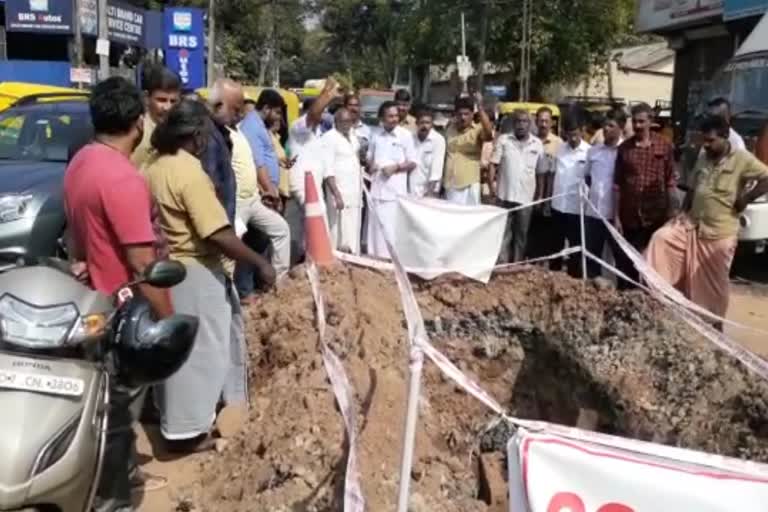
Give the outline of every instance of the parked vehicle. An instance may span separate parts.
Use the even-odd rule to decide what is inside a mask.
[[[4,411],[0,429],[0,511],[22,511],[91,512],[105,449],[112,381],[131,388],[169,378],[185,362],[192,348],[198,325],[197,318],[186,315],[177,315],[155,322],[151,319],[148,304],[132,297],[131,287],[141,281],[166,289],[184,280],[187,271],[182,264],[168,260],[156,262],[149,266],[140,281],[126,284],[116,295],[125,301],[116,308],[114,300],[81,284],[69,273],[66,262],[59,260],[26,260],[21,266],[0,275],[0,408]]]
[[[361,118],[364,123],[371,126],[378,126],[378,111],[380,107],[384,102],[394,100],[394,90],[362,89],[359,92],[361,107]]]
[[[767,145],[757,138],[762,134],[766,137],[765,127],[768,123],[768,16],[764,15],[762,19],[736,52],[733,58],[716,74],[693,110],[697,114],[702,113],[707,101],[716,97],[725,97],[730,101],[732,113],[731,125],[744,139],[747,147],[768,165],[768,153],[764,149]],[[748,206],[740,218],[741,228],[739,235],[740,248],[759,253],[765,252],[768,242],[768,196],[764,196]],[[696,132],[690,129],[686,135],[687,146],[696,146]],[[690,171],[690,164],[683,171]]]
[[[83,93],[77,89],[23,82],[0,82],[0,111],[16,104],[20,99],[36,95],[43,101],[54,101],[64,95],[75,94],[75,95]]]
[[[54,256],[62,253],[66,219],[63,206],[62,183],[70,148],[78,141],[88,137],[92,131],[86,93],[49,93],[25,97],[0,113],[0,272],[15,266],[18,257]]]

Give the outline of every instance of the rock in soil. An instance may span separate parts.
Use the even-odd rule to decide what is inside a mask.
[[[559,273],[530,270],[495,276],[488,285],[452,279],[414,285],[433,344],[517,416],[575,425],[581,410],[590,410],[598,431],[768,462],[767,385],[687,327],[662,306],[641,292],[620,293],[607,287],[586,286]],[[194,502],[197,510],[208,512],[293,511],[341,511],[340,492],[344,480],[346,441],[341,418],[320,356],[312,297],[307,280],[297,269],[279,290],[265,297],[248,312],[252,406],[243,431],[233,436],[224,453],[206,460]],[[360,431],[357,445],[362,486],[370,512],[395,510],[398,468],[407,390],[408,339],[398,292],[392,275],[342,265],[321,273],[322,291],[332,305],[334,321],[328,328],[329,343],[341,358],[355,393]],[[513,430],[503,423],[488,430],[494,418],[485,407],[442,375],[431,361],[425,361],[412,490],[411,509],[447,512],[490,512],[489,505],[478,498],[477,459],[481,452],[502,452]]]

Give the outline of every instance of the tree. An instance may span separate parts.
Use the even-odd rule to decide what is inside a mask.
[[[409,65],[422,70],[431,65],[453,63],[460,52],[460,13],[466,13],[468,54],[475,63],[481,50],[482,15],[487,14],[485,54],[488,62],[515,74],[519,72],[522,31],[522,2],[518,0],[360,0],[323,0],[323,27],[331,35],[327,41],[330,51],[341,54],[345,69],[363,84],[389,79],[398,65]],[[591,71],[593,65],[603,63],[610,49],[631,40],[634,0],[538,0],[533,3],[531,42],[531,76],[532,90],[540,90],[548,84],[581,78]]]

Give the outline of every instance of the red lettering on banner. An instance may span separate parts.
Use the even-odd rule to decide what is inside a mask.
[[[634,509],[625,505],[616,503],[610,503],[600,507],[597,512],[634,512]]]
[[[579,496],[573,493],[560,492],[553,496],[547,508],[547,512],[585,512],[585,507],[583,502]]]
[[[547,512],[586,512],[585,506],[582,500],[577,494],[568,492],[559,492],[552,497],[547,508]],[[596,512],[636,512],[631,507],[618,503],[609,503],[601,506]]]

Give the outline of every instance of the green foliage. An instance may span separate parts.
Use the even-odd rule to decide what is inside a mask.
[[[480,45],[479,28],[481,24],[482,0],[321,0],[323,7],[323,28],[331,34],[328,44],[331,51],[340,53],[346,70],[358,83],[366,84],[372,81],[387,82],[396,67],[402,65],[450,64],[461,51],[460,12],[466,13],[467,54],[476,63]],[[594,64],[603,63],[609,50],[619,45],[643,43],[642,39],[632,36],[635,0],[534,0],[531,45],[532,83],[535,89],[559,81],[576,79],[586,74]],[[522,0],[490,0],[486,49],[486,60],[515,73],[519,71],[522,30]]]

